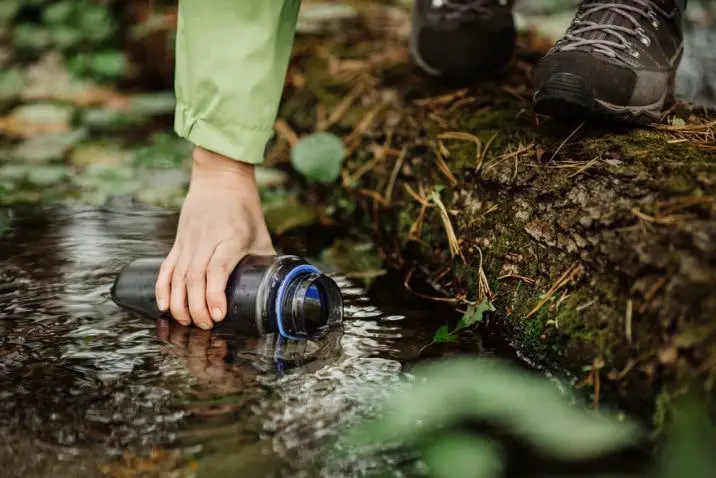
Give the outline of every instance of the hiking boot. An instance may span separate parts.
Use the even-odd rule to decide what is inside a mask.
[[[580,5],[576,16],[566,33],[537,65],[533,71],[535,112],[552,116],[580,119],[619,120],[642,123],[658,121],[667,98],[673,91],[675,74],[683,52],[682,19],[687,0],[584,0]]]
[[[493,73],[506,66],[512,56],[515,46],[516,31],[512,11],[513,0],[416,0],[410,43],[410,50],[415,63],[427,74],[451,83],[468,84],[478,77]]]

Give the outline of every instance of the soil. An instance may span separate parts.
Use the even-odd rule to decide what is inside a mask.
[[[661,124],[643,128],[620,125],[565,124],[531,114],[530,69],[551,42],[531,32],[520,36],[518,55],[506,73],[461,90],[441,87],[423,78],[410,64],[406,39],[406,19],[401,9],[382,9],[340,26],[342,35],[300,37],[290,72],[276,140],[269,154],[269,163],[280,165],[296,135],[324,129],[343,135],[349,149],[340,187],[312,187],[308,197],[333,213],[333,218],[373,237],[390,265],[405,272],[407,288],[419,276],[433,284],[435,299],[451,303],[460,311],[488,299],[497,309],[482,325],[504,334],[531,362],[570,373],[598,407],[607,400],[660,426],[672,400],[687,390],[699,390],[713,400],[716,375],[716,168],[716,116],[703,108],[678,103],[665,113]]]

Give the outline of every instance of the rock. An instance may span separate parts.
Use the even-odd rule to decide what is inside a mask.
[[[134,115],[145,116],[173,115],[176,105],[176,98],[171,91],[136,95],[130,97],[127,109],[127,113]]]
[[[73,146],[83,140],[87,136],[87,131],[83,129],[77,129],[66,133],[48,134],[34,137],[18,145],[12,153],[13,158],[23,162],[36,164],[60,160],[70,151]]]
[[[93,165],[98,164],[109,166],[119,166],[128,162],[131,158],[131,154],[111,146],[100,143],[90,143],[81,145],[74,149],[70,157],[70,163],[76,167],[83,168]]]
[[[50,186],[58,184],[68,179],[68,171],[66,167],[58,165],[41,165],[32,167],[27,170],[27,180],[31,183],[38,186]]]
[[[30,138],[39,134],[52,133],[63,133],[70,129],[74,111],[71,107],[48,102],[38,103],[23,105],[16,108],[6,117],[0,119],[0,131],[10,136],[22,138]]]
[[[20,70],[15,68],[14,68],[1,72],[0,73],[0,107],[2,103],[12,101],[19,97],[24,85],[24,76]]]

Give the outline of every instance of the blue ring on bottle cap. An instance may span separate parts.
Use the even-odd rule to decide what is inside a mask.
[[[321,274],[320,270],[313,266],[308,264],[304,264],[296,267],[287,274],[279,286],[277,293],[275,305],[275,310],[278,330],[281,336],[290,339],[299,340],[303,337],[290,336],[285,330],[283,326],[282,306],[287,287],[291,281],[300,275],[310,273],[316,273]]]

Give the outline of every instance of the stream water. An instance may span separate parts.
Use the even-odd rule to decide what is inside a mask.
[[[383,465],[361,459],[340,464],[320,462],[319,453],[326,442],[359,417],[372,414],[378,395],[400,380],[402,365],[415,359],[444,317],[437,317],[422,304],[400,300],[401,315],[389,314],[390,304],[375,303],[340,274],[334,274],[346,299],[345,329],[318,342],[276,343],[274,338],[242,339],[149,321],[121,310],[108,299],[111,284],[120,266],[139,256],[165,254],[172,243],[176,217],[134,206],[111,210],[57,208],[41,211],[16,212],[12,226],[0,238],[0,459],[3,477],[92,476],[107,472],[114,476],[132,476],[130,467],[149,470],[190,466],[200,476],[352,476],[362,469]],[[138,461],[120,456],[128,450],[140,454],[156,447],[155,460]]]

